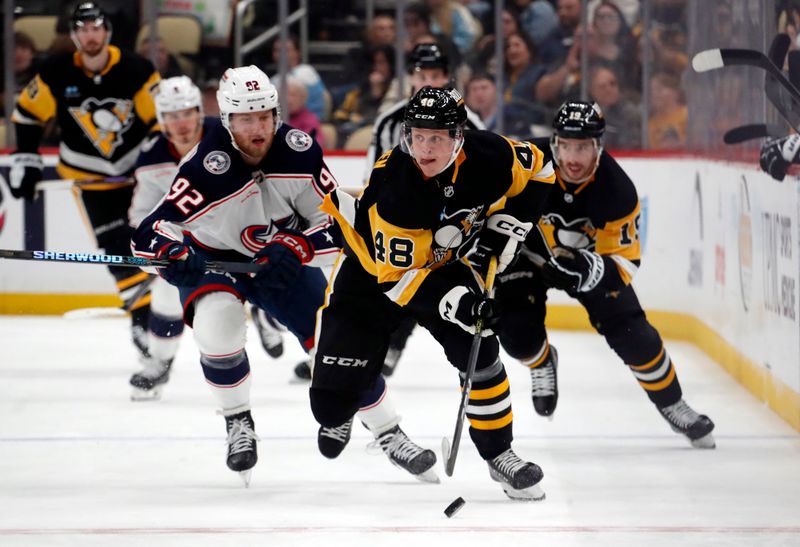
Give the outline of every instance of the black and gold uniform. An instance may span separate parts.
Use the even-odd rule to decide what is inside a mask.
[[[522,222],[536,222],[543,201],[553,185],[554,173],[543,152],[529,143],[516,142],[488,131],[463,131],[463,146],[450,166],[437,175],[426,180],[413,157],[398,146],[382,155],[375,165],[369,183],[357,201],[340,189],[326,197],[323,207],[336,221],[344,234],[344,251],[333,270],[325,303],[317,322],[317,346],[311,391],[312,410],[319,423],[327,427],[343,424],[358,408],[358,393],[373,383],[381,370],[389,338],[406,309],[442,346],[449,361],[463,373],[466,367],[472,334],[441,316],[440,308],[444,295],[460,285],[481,291],[476,276],[464,258],[484,232],[488,217],[505,214]],[[499,347],[495,336],[486,336],[481,346],[467,412],[471,424],[470,433],[482,457],[488,460],[509,449],[512,438],[512,415],[508,379],[498,356]]]
[[[550,415],[555,409],[558,394],[555,379],[556,351],[549,346],[545,326],[547,289],[553,286],[563,288],[587,310],[591,323],[629,368],[651,401],[661,410],[682,402],[682,391],[674,366],[658,332],[648,321],[631,284],[640,264],[641,252],[639,234],[640,204],[634,184],[617,162],[598,145],[602,136],[603,123],[591,133],[581,132],[583,114],[592,122],[594,106],[587,103],[568,103],[561,109],[577,133],[574,138],[595,138],[599,157],[594,172],[579,184],[566,181],[546,139],[536,139],[530,142],[546,152],[546,158],[554,163],[557,180],[547,202],[536,230],[531,231],[518,261],[498,277],[496,297],[503,314],[499,340],[505,350],[531,369],[534,407],[540,415]],[[714,425],[707,417],[699,416],[709,422],[686,436],[709,434]],[[566,278],[568,287],[560,285]]]
[[[63,179],[103,179],[131,175],[142,143],[156,125],[156,113],[152,92],[160,78],[152,63],[140,56],[107,44],[108,62],[100,72],[91,72],[83,66],[81,52],[58,54],[47,59],[19,97],[12,117],[16,130],[18,149],[12,158],[37,158],[44,125],[55,116],[61,133],[57,171]],[[101,248],[109,254],[129,254],[132,231],[126,219],[133,192],[133,185],[111,182],[74,192]],[[133,269],[110,266],[121,296],[131,311],[142,309],[141,318],[146,320],[146,310],[150,297],[148,293],[141,297],[140,285],[149,278],[146,273]],[[105,16],[93,3],[78,5],[72,19],[73,29],[88,21],[108,26]],[[29,188],[14,195],[32,198],[34,193],[32,186],[42,177],[39,166],[38,177],[23,181]]]

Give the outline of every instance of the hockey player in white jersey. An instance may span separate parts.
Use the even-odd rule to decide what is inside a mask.
[[[334,262],[342,240],[329,216],[319,209],[324,196],[338,185],[323,161],[321,148],[305,133],[280,123],[277,91],[262,70],[252,66],[227,69],[221,80],[217,96],[223,127],[212,128],[183,160],[167,194],[139,226],[132,240],[136,256],[169,259],[171,264],[158,272],[179,289],[185,322],[192,326],[203,372],[225,419],[228,436],[227,467],[240,473],[246,485],[257,459],[257,439],[250,403],[250,367],[245,348],[245,300],[263,309],[285,326],[309,350],[313,349],[316,312],[324,304],[326,281],[318,267]],[[387,395],[385,383],[381,378],[361,393],[359,417],[392,462],[422,480],[434,480],[435,454],[412,443],[398,425],[399,419]],[[319,427],[317,444],[324,457],[336,458],[349,440],[352,421],[336,428]],[[251,260],[264,266],[254,275],[208,272],[204,268],[207,259]]]

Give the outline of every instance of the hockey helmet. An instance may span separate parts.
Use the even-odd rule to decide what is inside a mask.
[[[216,96],[223,126],[230,132],[230,115],[236,113],[249,113],[272,110],[274,114],[276,132],[280,122],[280,116],[278,94],[277,90],[263,71],[254,65],[227,69],[221,78]]]
[[[94,23],[97,25],[104,25],[107,30],[111,31],[110,23],[106,14],[98,4],[92,1],[79,3],[74,10],[70,20],[70,27],[73,32],[88,23]]]
[[[195,108],[202,114],[202,99],[200,90],[192,81],[189,77],[183,75],[165,79],[160,81],[155,98],[156,112],[158,121],[163,131],[164,128],[164,114],[188,109]]]
[[[413,158],[412,137],[412,128],[440,130],[448,130],[449,136],[455,140],[450,160],[442,170],[447,169],[457,157],[463,145],[464,140],[463,131],[467,118],[466,109],[463,98],[459,92],[452,88],[436,88],[429,86],[425,86],[416,93],[409,101],[405,108],[403,127],[402,131],[404,148]]]
[[[597,103],[593,103],[578,101],[566,101],[559,109],[554,118],[553,125],[556,135],[566,138],[585,139],[602,139],[605,127],[605,120],[602,111]]]
[[[446,75],[449,71],[449,62],[447,56],[443,53],[438,45],[434,43],[422,43],[416,45],[408,55],[407,64],[407,69],[409,73],[423,69],[442,69]]]

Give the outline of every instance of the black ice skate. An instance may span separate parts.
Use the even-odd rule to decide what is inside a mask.
[[[327,458],[333,459],[339,456],[350,440],[352,430],[353,418],[351,417],[347,422],[337,427],[320,427],[318,431],[318,447],[321,454]]]
[[[294,368],[295,382],[299,383],[306,382],[310,380],[312,375],[309,361],[305,360],[298,363]]]
[[[258,333],[262,346],[268,355],[273,358],[279,358],[283,353],[283,336],[281,334],[283,330],[279,324],[262,310],[254,306],[251,310],[252,319]]]
[[[144,366],[143,370],[132,375],[129,382],[133,389],[131,395],[131,400],[136,401],[141,401],[156,400],[160,399],[162,388],[168,381],[172,360],[161,360],[150,357],[140,359]]]
[[[555,347],[550,346],[550,352],[546,361],[537,367],[530,369],[532,392],[532,400],[535,411],[541,416],[551,417],[556,408],[558,398],[557,375],[558,354]]]
[[[432,450],[422,448],[409,439],[399,426],[394,426],[393,428],[379,435],[376,440],[368,444],[368,449],[375,449],[379,446],[394,465],[408,472],[422,482],[439,483],[439,479],[432,467],[436,464],[436,455]]]
[[[401,355],[402,355],[402,351],[395,348],[390,347],[387,352],[382,369],[382,373],[386,378],[392,375],[398,362]]]
[[[510,448],[493,459],[487,461],[491,477],[494,481],[499,482],[508,497],[515,500],[530,501],[537,501],[545,499],[545,494],[538,484],[543,479],[543,474],[539,466],[533,463],[521,460]]]
[[[249,486],[251,472],[257,461],[257,443],[259,439],[254,430],[254,422],[249,409],[228,416],[226,412],[218,412],[225,417],[227,432],[228,453],[227,458],[227,465],[230,469],[239,473],[246,486]]]
[[[698,414],[681,399],[677,403],[664,407],[658,408],[659,411],[675,432],[685,435],[689,440],[692,446],[696,448],[706,448],[711,449],[715,448],[715,441],[712,434],[714,428],[714,424],[707,416]]]

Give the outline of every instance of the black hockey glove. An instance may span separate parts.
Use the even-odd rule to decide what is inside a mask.
[[[254,275],[254,283],[258,289],[270,291],[284,291],[293,287],[303,265],[311,261],[314,254],[312,245],[308,238],[300,231],[287,229],[276,233],[267,245],[254,256],[254,262],[265,266]]]
[[[777,181],[783,181],[785,177],[790,164],[798,161],[798,157],[800,150],[800,135],[796,134],[789,136],[768,140],[762,144],[760,155],[760,167]]]
[[[192,287],[197,285],[206,271],[205,266],[205,260],[194,253],[192,249],[181,243],[175,242],[164,247],[157,254],[157,258],[168,259],[170,262],[169,266],[158,268],[159,274],[168,282],[173,285],[181,287]]]
[[[447,321],[454,323],[471,334],[475,335],[477,319],[483,319],[480,336],[490,336],[494,334],[492,329],[499,323],[499,315],[496,302],[492,299],[487,299],[472,292],[466,286],[457,286],[452,289],[440,300],[439,307],[440,316]]]
[[[605,267],[603,258],[596,253],[582,249],[567,250],[559,247],[556,257],[552,257],[542,265],[542,276],[544,281],[548,286],[574,293],[587,293],[596,288],[604,276]]]
[[[42,180],[43,163],[41,155],[34,153],[29,153],[17,152],[11,155],[11,168],[9,174],[9,183],[12,195],[16,198],[22,198],[29,201],[34,199],[36,191],[36,184]]]
[[[485,280],[491,256],[497,257],[497,273],[500,274],[516,260],[522,244],[533,225],[529,222],[522,222],[507,214],[497,213],[488,218],[485,226],[478,236],[475,248],[469,259],[473,267]]]

